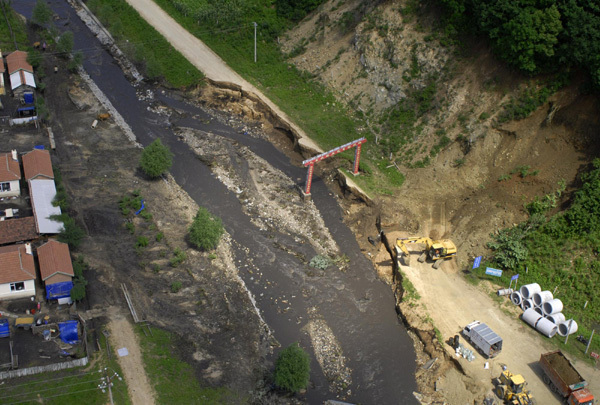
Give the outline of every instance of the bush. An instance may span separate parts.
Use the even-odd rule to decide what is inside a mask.
[[[523,240],[526,234],[522,227],[515,227],[501,230],[498,234],[492,234],[493,241],[488,242],[488,247],[494,251],[494,259],[502,266],[508,269],[516,269],[520,263],[527,259],[528,255],[528,250],[525,245]]]
[[[275,365],[274,379],[277,386],[291,392],[297,392],[307,387],[310,375],[310,359],[307,353],[295,343],[281,351]]]
[[[143,236],[138,236],[136,243],[136,247],[147,247],[149,243],[149,241],[147,237]]]
[[[171,291],[172,293],[176,293],[180,291],[182,287],[182,283],[178,281],[174,281],[176,282],[172,282],[171,287]]]
[[[74,43],[74,34],[70,31],[68,31],[63,34],[59,38],[56,45],[57,47],[57,51],[63,58],[68,59],[73,49]]]
[[[186,260],[187,257],[184,251],[183,252],[180,248],[176,248],[174,252],[174,256],[172,257],[170,261],[170,265],[173,267],[177,267]]]
[[[167,146],[163,145],[160,139],[157,139],[144,149],[139,163],[141,168],[144,172],[147,175],[151,178],[156,178],[161,176],[162,174],[170,169],[172,164],[172,154]]]
[[[83,255],[79,255],[73,262],[74,277],[73,280],[73,287],[70,294],[73,301],[79,301],[86,297],[86,289],[87,281],[84,277],[83,270],[87,270],[88,266],[84,259]]]
[[[209,213],[206,208],[200,207],[194,220],[189,229],[189,239],[191,243],[201,250],[208,251],[216,248],[224,231],[221,219]]]

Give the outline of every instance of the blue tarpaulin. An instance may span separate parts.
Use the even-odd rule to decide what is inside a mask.
[[[44,145],[36,145],[35,144],[34,149],[43,150],[45,149]]]
[[[67,282],[62,282],[46,285],[46,298],[50,300],[51,299],[57,299],[61,298],[70,297],[70,292],[73,287],[73,283],[70,281],[65,281]]]
[[[74,320],[70,320],[72,321],[60,322],[59,321],[58,325],[60,333],[60,337],[62,341],[68,344],[75,344],[79,342],[78,335],[78,321]]]
[[[0,338],[7,337],[11,336],[10,335],[10,330],[9,323],[7,319],[0,319]]]
[[[35,110],[35,106],[30,106],[26,107],[18,108],[17,112],[26,111],[31,111]]]
[[[24,93],[23,97],[25,104],[33,104],[34,102],[34,94],[32,93]]]

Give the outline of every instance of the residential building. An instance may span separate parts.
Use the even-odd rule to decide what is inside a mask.
[[[45,286],[47,299],[57,299],[70,297],[70,292],[73,286],[72,280],[74,276],[74,272],[71,259],[69,248],[67,244],[51,239],[37,249],[38,258],[41,278]]]
[[[0,154],[0,198],[20,196],[20,186],[21,172],[17,152],[18,151],[14,150],[10,153],[6,153]]]
[[[0,300],[7,299],[35,296],[35,287],[36,273],[33,255],[30,244],[21,244],[0,247]]]

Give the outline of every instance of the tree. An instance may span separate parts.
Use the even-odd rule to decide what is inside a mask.
[[[71,291],[71,299],[74,301],[79,301],[86,297],[86,289],[87,281],[84,276],[84,270],[87,270],[88,266],[84,259],[83,255],[79,255],[73,262],[74,277],[73,280],[73,287]]]
[[[325,1],[323,0],[276,0],[275,2],[277,13],[281,16],[289,19],[293,21],[298,21],[302,20],[305,16],[315,9]]]
[[[488,36],[498,54],[508,62],[518,68],[530,73],[538,71],[540,64],[555,54],[555,47],[558,42],[558,36],[562,30],[562,25],[559,12],[555,4],[545,7],[549,3],[524,0],[481,0],[473,2],[477,21],[479,26]]]
[[[279,387],[291,392],[297,392],[307,387],[310,375],[310,359],[307,353],[295,343],[281,351],[276,362],[274,375],[275,383]]]
[[[160,139],[157,139],[148,146],[143,151],[139,164],[144,173],[151,178],[157,178],[170,169],[172,164],[172,154],[167,146],[163,145]]]
[[[216,248],[224,231],[221,219],[209,213],[207,209],[203,207],[200,207],[189,229],[189,239],[191,243],[201,250],[206,251],[211,250]]]
[[[81,51],[77,51],[73,54],[73,58],[69,61],[68,68],[71,72],[75,73],[81,64],[82,64],[83,60],[83,54]]]
[[[57,42],[57,50],[63,58],[68,59],[73,49],[74,43],[74,36],[71,31],[67,31],[61,35]]]
[[[73,249],[78,247],[85,236],[85,232],[82,228],[78,226],[74,219],[70,217],[66,214],[62,214],[55,219],[63,221],[63,229],[58,236],[58,240],[69,245]]]
[[[50,21],[52,17],[52,11],[48,5],[45,0],[37,0],[37,1],[32,11],[32,15],[31,19],[32,23],[41,27],[42,27]]]

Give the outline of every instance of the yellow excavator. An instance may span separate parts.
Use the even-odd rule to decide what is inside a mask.
[[[428,256],[434,262],[433,266],[436,270],[440,267],[442,262],[446,259],[450,259],[457,254],[457,249],[455,243],[448,239],[436,240],[426,237],[410,237],[406,238],[398,238],[396,241],[396,251],[398,259],[402,256],[406,265],[409,265],[410,261],[410,252],[408,251],[407,244],[425,244],[425,249],[418,259],[421,263],[425,261]]]
[[[516,375],[512,373],[503,366],[503,370],[498,379],[498,384],[495,389],[496,395],[507,404],[516,405],[535,405],[535,402],[530,392],[525,387],[527,384],[524,378],[519,374]]]

